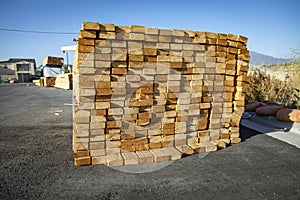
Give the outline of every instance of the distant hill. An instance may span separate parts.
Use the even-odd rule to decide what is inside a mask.
[[[270,65],[286,63],[290,61],[292,60],[290,59],[286,59],[278,58],[266,55],[252,51],[250,51],[250,65]]]

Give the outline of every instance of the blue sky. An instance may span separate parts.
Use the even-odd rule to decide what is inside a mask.
[[[39,65],[43,58],[49,55],[65,57],[65,55],[60,51],[60,47],[66,45],[74,45],[72,39],[76,37],[83,21],[94,21],[102,23],[113,23],[117,25],[126,25],[137,24],[152,27],[182,29],[228,33],[243,35],[249,37],[248,49],[254,51],[277,57],[288,57],[289,51],[288,47],[296,48],[300,48],[300,1],[296,0],[264,0],[242,1],[210,1],[204,0],[192,1],[186,0],[182,1],[174,0],[157,1],[157,0],[148,1],[126,0],[99,1],[55,0],[0,0],[1,9],[0,16],[0,28],[13,29],[20,29],[42,31],[69,32],[75,33],[72,35],[56,35],[12,32],[0,31],[0,60],[6,60],[12,57],[20,57],[35,58]]]

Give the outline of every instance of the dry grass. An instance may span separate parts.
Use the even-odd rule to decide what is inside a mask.
[[[246,96],[247,100],[254,100],[262,102],[265,101],[269,101],[273,102],[287,105],[288,107],[295,108],[299,109],[300,107],[299,78],[299,72],[293,74],[289,74],[290,78],[286,81],[283,81],[270,76],[263,71],[255,69],[257,70],[252,71],[249,73],[250,81],[250,86],[247,91]]]

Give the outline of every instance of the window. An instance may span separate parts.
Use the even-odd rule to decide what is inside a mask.
[[[30,65],[28,64],[17,64],[17,71],[30,71]]]
[[[6,63],[5,65],[4,63],[4,68],[8,69],[6,68],[8,68]]]

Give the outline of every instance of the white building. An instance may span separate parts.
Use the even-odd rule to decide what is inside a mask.
[[[35,59],[31,59],[13,58],[8,59],[10,60],[4,61],[0,61],[0,66],[4,68],[5,69],[9,69],[14,71],[17,79],[18,79],[19,82],[30,82],[32,77],[35,75],[36,69],[36,64]]]

